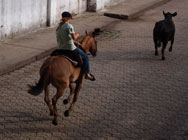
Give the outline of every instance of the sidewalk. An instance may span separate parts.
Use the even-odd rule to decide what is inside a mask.
[[[53,27],[49,28],[45,28],[28,34],[24,36],[0,42],[0,75],[4,74],[24,66],[25,65],[37,60],[50,54],[53,50],[57,48],[56,38],[55,33],[56,27]],[[78,16],[74,17],[75,18],[71,21],[75,28],[75,31],[81,33],[79,34],[84,35],[86,30],[89,32],[93,31],[96,28],[104,28],[113,23],[119,21],[119,19],[110,18],[103,15],[105,14],[114,15],[115,15],[119,17],[124,17],[133,18],[139,15],[145,11],[170,1],[171,0],[159,0],[157,3],[156,0],[144,0],[140,1],[136,0],[125,0],[122,2],[117,4],[112,7],[106,8],[104,13],[102,11],[99,13],[89,13],[87,12]]]
[[[152,9],[162,5],[171,1],[171,0],[141,0],[127,0],[124,2],[122,2],[114,6],[110,7],[108,7],[104,13],[105,16],[107,16],[122,19],[128,20],[126,19],[132,19],[137,17],[142,14],[146,11],[150,9]]]

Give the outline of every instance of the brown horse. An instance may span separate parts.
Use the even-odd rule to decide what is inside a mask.
[[[27,91],[31,94],[36,96],[40,94],[43,90],[45,91],[45,95],[44,99],[50,111],[50,115],[51,115],[55,116],[52,122],[54,125],[57,125],[57,120],[58,114],[56,106],[57,101],[63,94],[68,87],[70,87],[70,94],[68,97],[68,99],[64,100],[64,104],[68,104],[71,100],[74,93],[74,95],[73,100],[71,104],[69,109],[64,113],[65,116],[69,116],[69,114],[72,110],[78,97],[85,75],[81,68],[82,67],[76,67],[66,58],[62,56],[52,56],[48,58],[47,58],[40,68],[40,78],[38,82],[35,86],[30,86],[30,89]],[[87,53],[91,52],[92,56],[96,56],[97,48],[97,44],[95,40],[94,35],[88,34],[86,31],[86,35],[82,41],[81,40],[82,49],[84,49],[86,53]],[[49,84],[51,84],[57,89],[57,93],[55,95],[52,99],[52,105],[51,105],[49,97]],[[76,87],[74,87],[74,82],[76,85]]]

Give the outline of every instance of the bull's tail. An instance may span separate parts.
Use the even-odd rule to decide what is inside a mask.
[[[43,90],[45,86],[45,85],[47,82],[49,76],[48,72],[49,70],[48,65],[43,71],[38,82],[39,83],[36,83],[33,87],[32,85],[28,85],[29,87],[28,93],[30,93],[32,95],[36,96],[40,94]]]

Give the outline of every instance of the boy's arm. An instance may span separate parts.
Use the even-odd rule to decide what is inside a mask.
[[[77,40],[80,35],[79,33],[75,33],[71,34],[71,35],[73,39],[73,40]]]
[[[77,46],[81,46],[83,45],[79,42],[75,40],[73,40],[74,44]]]

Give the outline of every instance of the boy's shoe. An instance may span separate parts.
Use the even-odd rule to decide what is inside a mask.
[[[95,80],[94,74],[93,76],[91,73],[87,73],[89,74],[86,74],[85,79],[88,79],[92,81],[96,81]]]

